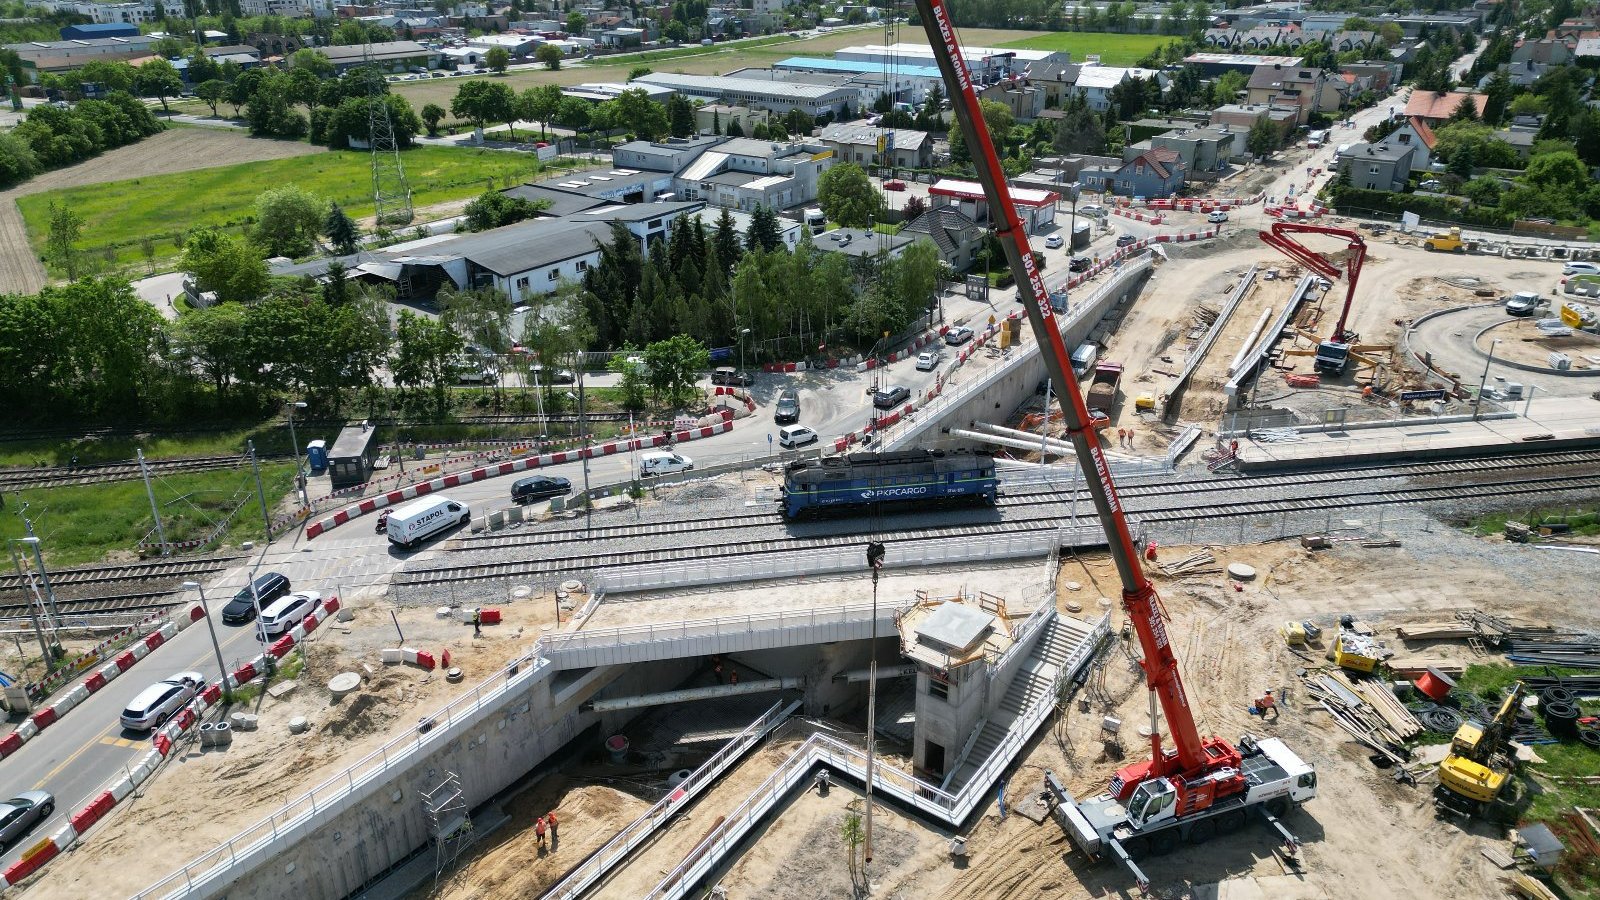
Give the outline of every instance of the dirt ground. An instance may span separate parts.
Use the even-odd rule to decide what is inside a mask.
[[[303,143],[252,138],[243,133],[209,128],[173,128],[151,137],[138,144],[116,149],[81,163],[42,174],[11,190],[0,192],[0,293],[28,293],[37,291],[45,282],[45,271],[31,250],[22,218],[15,201],[19,197],[70,186],[108,182],[147,175],[165,174],[260,160],[285,158],[323,152],[325,148]]]
[[[265,817],[268,810],[376,750],[417,719],[461,695],[528,647],[541,626],[553,620],[553,600],[538,597],[502,606],[504,624],[484,627],[482,638],[473,638],[470,626],[436,617],[432,609],[395,609],[409,645],[437,653],[447,649],[466,677],[458,684],[448,684],[441,671],[425,672],[413,666],[382,666],[377,651],[396,642],[388,604],[362,604],[349,624],[333,621],[323,625],[306,645],[307,662],[294,690],[279,700],[267,695],[228,712],[246,711],[260,714],[260,730],[237,733],[230,748],[202,750],[197,743],[181,745],[139,796],[118,806],[73,852],[50,864],[49,875],[28,890],[28,898],[74,898],[133,894]],[[325,684],[343,670],[363,673],[363,684],[357,692],[334,703]],[[312,727],[304,735],[289,735],[287,723],[295,716],[306,716]],[[150,841],[152,834],[183,835],[183,840]],[[582,826],[566,835],[581,842]]]
[[[1491,342],[1498,339],[1499,345],[1493,348],[1497,358],[1524,364],[1549,367],[1549,354],[1558,351],[1571,356],[1573,369],[1600,369],[1600,336],[1580,331],[1564,337],[1551,337],[1543,334],[1536,326],[1541,316],[1512,319],[1490,331],[1477,341],[1478,348],[1486,353],[1491,349]]]

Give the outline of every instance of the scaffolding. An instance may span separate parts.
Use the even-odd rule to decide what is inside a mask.
[[[473,837],[473,825],[457,773],[446,772],[442,780],[434,789],[421,793],[428,825],[429,835],[435,849],[434,891],[438,890],[441,878],[454,864]]]

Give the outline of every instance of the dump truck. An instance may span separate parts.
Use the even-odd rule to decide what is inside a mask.
[[[1436,232],[1425,240],[1423,244],[1425,250],[1447,252],[1464,252],[1464,245],[1459,227],[1451,227],[1448,232]]]
[[[1086,405],[1092,417],[1096,419],[1103,418],[1109,420],[1116,399],[1117,387],[1123,372],[1123,366],[1115,363],[1103,362],[1095,366],[1094,375],[1087,394]]]

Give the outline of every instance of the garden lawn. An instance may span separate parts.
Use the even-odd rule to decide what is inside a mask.
[[[295,158],[247,163],[49,191],[17,199],[34,249],[41,252],[46,237],[50,202],[64,203],[85,219],[80,250],[113,266],[138,266],[142,275],[144,257],[140,242],[146,235],[155,242],[157,266],[181,254],[176,242],[185,231],[210,224],[241,233],[253,220],[255,198],[266,189],[292,183],[326,200],[336,201],[354,218],[372,215],[370,153],[355,151],[333,151]],[[400,154],[416,207],[475,196],[490,187],[504,187],[534,177],[542,168],[531,155],[498,151],[417,146]]]
[[[29,438],[15,441],[0,433],[0,466],[66,466],[75,456],[82,465],[128,461],[135,458],[136,450],[142,450],[147,459],[244,454],[247,441],[253,441],[259,457],[293,456],[289,429],[284,418],[245,424],[208,423],[215,429],[190,432],[164,432],[154,425],[149,432],[119,431],[79,438]],[[331,441],[338,428],[300,421],[298,436],[302,442],[318,438]]]
[[[1009,48],[1070,52],[1073,62],[1082,62],[1090,55],[1098,55],[1102,64],[1113,66],[1132,66],[1152,51],[1177,38],[1166,35],[1143,35],[1089,32],[1059,32],[1038,35],[1000,45]]]
[[[7,502],[26,501],[48,566],[66,566],[97,562],[114,553],[126,559],[128,554],[137,552],[140,540],[155,541],[150,503],[141,480],[7,492]],[[178,542],[205,537],[241,502],[245,504],[233,516],[219,543],[236,545],[242,541],[262,539],[264,526],[251,469],[247,465],[234,469],[158,477],[151,481],[168,541]],[[293,488],[293,463],[261,465],[262,481],[269,508]],[[0,516],[0,538],[13,539],[26,534],[19,516]]]

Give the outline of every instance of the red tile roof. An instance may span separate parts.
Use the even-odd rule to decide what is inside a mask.
[[[1489,98],[1484,94],[1475,94],[1463,91],[1444,93],[1429,91],[1413,91],[1403,114],[1408,117],[1418,117],[1433,121],[1441,121],[1449,118],[1459,107],[1464,97],[1471,97],[1480,118],[1481,118]]]

